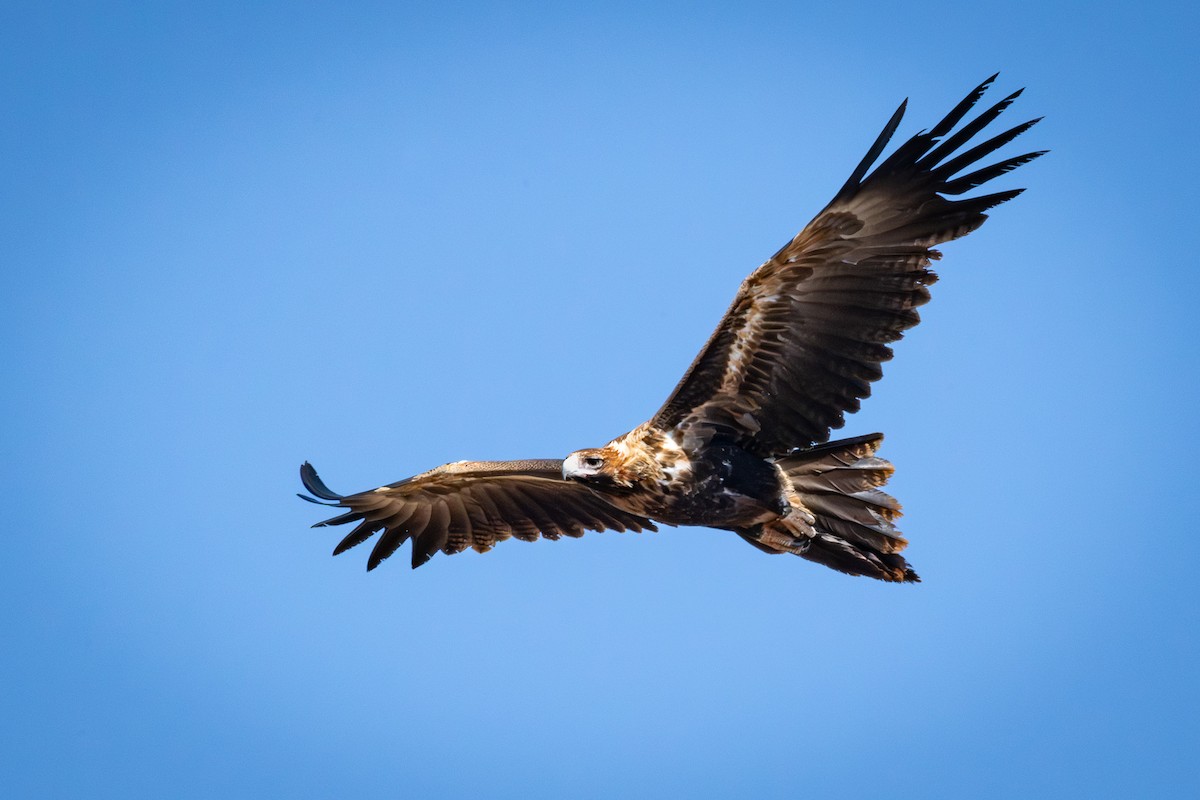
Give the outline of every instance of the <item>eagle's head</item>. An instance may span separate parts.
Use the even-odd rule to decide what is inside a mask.
[[[562,467],[563,478],[590,486],[601,491],[619,491],[629,489],[631,485],[624,473],[624,465],[619,453],[610,447],[579,450],[572,453],[564,460]]]

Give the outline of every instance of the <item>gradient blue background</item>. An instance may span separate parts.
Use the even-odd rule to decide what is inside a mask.
[[[7,797],[797,797],[1181,797],[1200,790],[1195,496],[1196,404],[1197,11],[1148,2],[1117,12],[1086,3],[619,4],[587,9],[548,4],[6,4],[0,12],[0,224],[4,527],[0,669],[0,783]],[[555,457],[624,432],[657,408],[717,321],[740,281],[828,201],[902,97],[912,97],[902,136],[930,125],[978,81],[999,68],[998,96],[1028,85],[1010,120],[1047,116],[1020,144],[1055,152],[999,183],[1031,188],[969,239],[947,246],[934,301],[846,435],[884,430],[921,585],[897,587],[846,577],[794,558],[768,558],[727,534],[697,529],[502,546],[407,569],[407,550],[368,576],[364,549],[330,560],[338,531],[308,529],[322,511],[295,498],[299,462],[310,458],[335,490],[363,490],[457,458]]]

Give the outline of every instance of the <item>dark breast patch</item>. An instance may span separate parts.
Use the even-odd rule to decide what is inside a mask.
[[[739,525],[761,517],[764,511],[785,515],[789,507],[785,497],[784,486],[774,465],[732,444],[713,444],[692,456],[690,480],[676,492],[660,497],[658,507],[646,511],[652,516],[665,522],[717,526]]]
[[[787,505],[782,484],[774,464],[766,461],[733,444],[718,444],[705,449],[701,455],[701,460],[713,465],[724,489],[757,501],[769,508],[781,507],[785,513]]]

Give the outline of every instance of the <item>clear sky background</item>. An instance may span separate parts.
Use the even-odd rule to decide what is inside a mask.
[[[1079,797],[1179,797],[1200,791],[1196,491],[1196,404],[1197,12],[1185,4],[1144,3],[1107,11],[1091,3],[742,4],[203,4],[6,3],[0,11],[0,266],[0,481],[7,495],[0,573],[0,785],[9,797]],[[902,98],[911,97],[904,137],[932,124],[977,82],[1001,69],[995,96],[1028,86],[1009,119],[1047,118],[1006,152],[1054,150],[996,187],[1029,186],[976,234],[946,247],[934,298],[847,435],[883,430],[920,586],[854,580],[793,557],[767,557],[728,534],[695,528],[503,546],[408,568],[406,551],[368,575],[364,549],[330,560],[340,530],[308,529],[323,511],[296,499],[298,464],[309,458],[336,491],[359,491],[459,458],[558,457],[622,433],[656,410],[716,323],[741,279],[826,204]]]

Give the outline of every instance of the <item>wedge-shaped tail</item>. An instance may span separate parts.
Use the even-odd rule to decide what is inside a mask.
[[[893,523],[901,512],[900,504],[890,495],[880,490],[895,470],[889,461],[874,456],[882,440],[882,433],[829,443],[778,461],[791,482],[799,501],[809,513],[800,520],[738,531],[743,538],[760,549],[773,553],[789,552],[845,573],[898,582],[919,582],[919,578],[899,552],[908,544]]]

